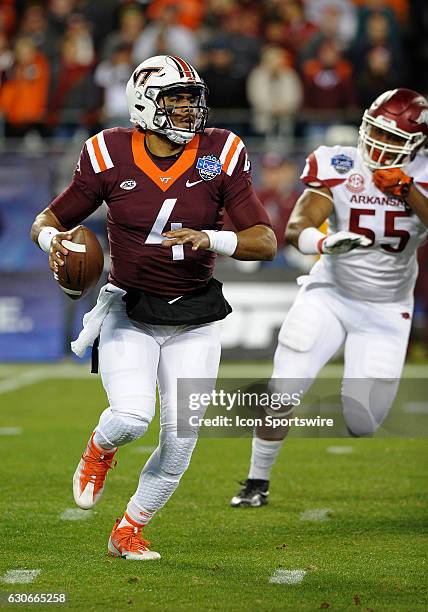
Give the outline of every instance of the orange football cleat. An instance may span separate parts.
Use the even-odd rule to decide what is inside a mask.
[[[130,526],[118,527],[122,519],[117,519],[108,542],[108,547],[109,555],[116,557],[122,557],[129,560],[155,560],[160,559],[160,554],[154,551],[149,550],[150,543],[142,538],[142,526]]]
[[[78,465],[73,477],[73,492],[75,501],[78,506],[83,509],[90,509],[97,503],[103,492],[106,475],[108,470],[114,468],[117,462],[112,462],[117,449],[113,451],[109,451],[98,449],[93,442],[94,432],[89,441],[86,449]]]

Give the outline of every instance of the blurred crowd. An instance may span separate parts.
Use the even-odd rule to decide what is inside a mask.
[[[309,125],[313,128],[338,119],[357,123],[360,113],[381,91],[398,86],[409,86],[426,92],[428,88],[427,44],[428,3],[424,0],[260,0],[148,0],[144,1],[104,0],[0,0],[0,112],[3,117],[5,135],[19,137],[35,130],[43,136],[69,138],[83,126],[89,133],[113,125],[129,125],[124,86],[134,66],[150,56],[160,54],[181,55],[197,67],[210,89],[210,105],[214,110],[214,121],[240,124],[242,134],[294,135]]]

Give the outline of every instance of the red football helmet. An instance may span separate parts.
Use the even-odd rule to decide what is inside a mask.
[[[358,146],[364,161],[371,170],[405,166],[412,160],[418,149],[422,147],[428,136],[428,101],[417,92],[404,88],[386,91],[374,101],[370,108],[365,111],[360,129]]]

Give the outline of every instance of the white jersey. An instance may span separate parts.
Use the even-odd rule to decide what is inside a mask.
[[[427,236],[427,229],[416,215],[401,199],[384,194],[373,184],[371,171],[364,165],[357,147],[321,146],[307,157],[301,178],[307,186],[317,187],[324,186],[329,188],[333,196],[334,209],[328,220],[328,235],[343,230],[365,235],[373,241],[373,246],[366,248],[358,248],[341,255],[322,255],[311,271],[311,275],[318,280],[333,284],[339,291],[352,298],[381,302],[411,301],[418,270],[416,251]],[[412,177],[417,188],[428,198],[428,158],[418,154],[413,161],[402,170]]]

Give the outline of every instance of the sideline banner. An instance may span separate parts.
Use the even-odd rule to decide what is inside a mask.
[[[34,159],[22,157],[5,156],[1,158],[0,175],[0,272],[46,270],[46,255],[39,249],[35,248],[30,239],[30,230],[36,214],[46,207],[51,199],[51,178],[48,161],[46,157]]]
[[[65,320],[64,297],[60,289],[46,271],[39,273],[0,274],[0,361],[49,361],[63,358],[65,351]]]

